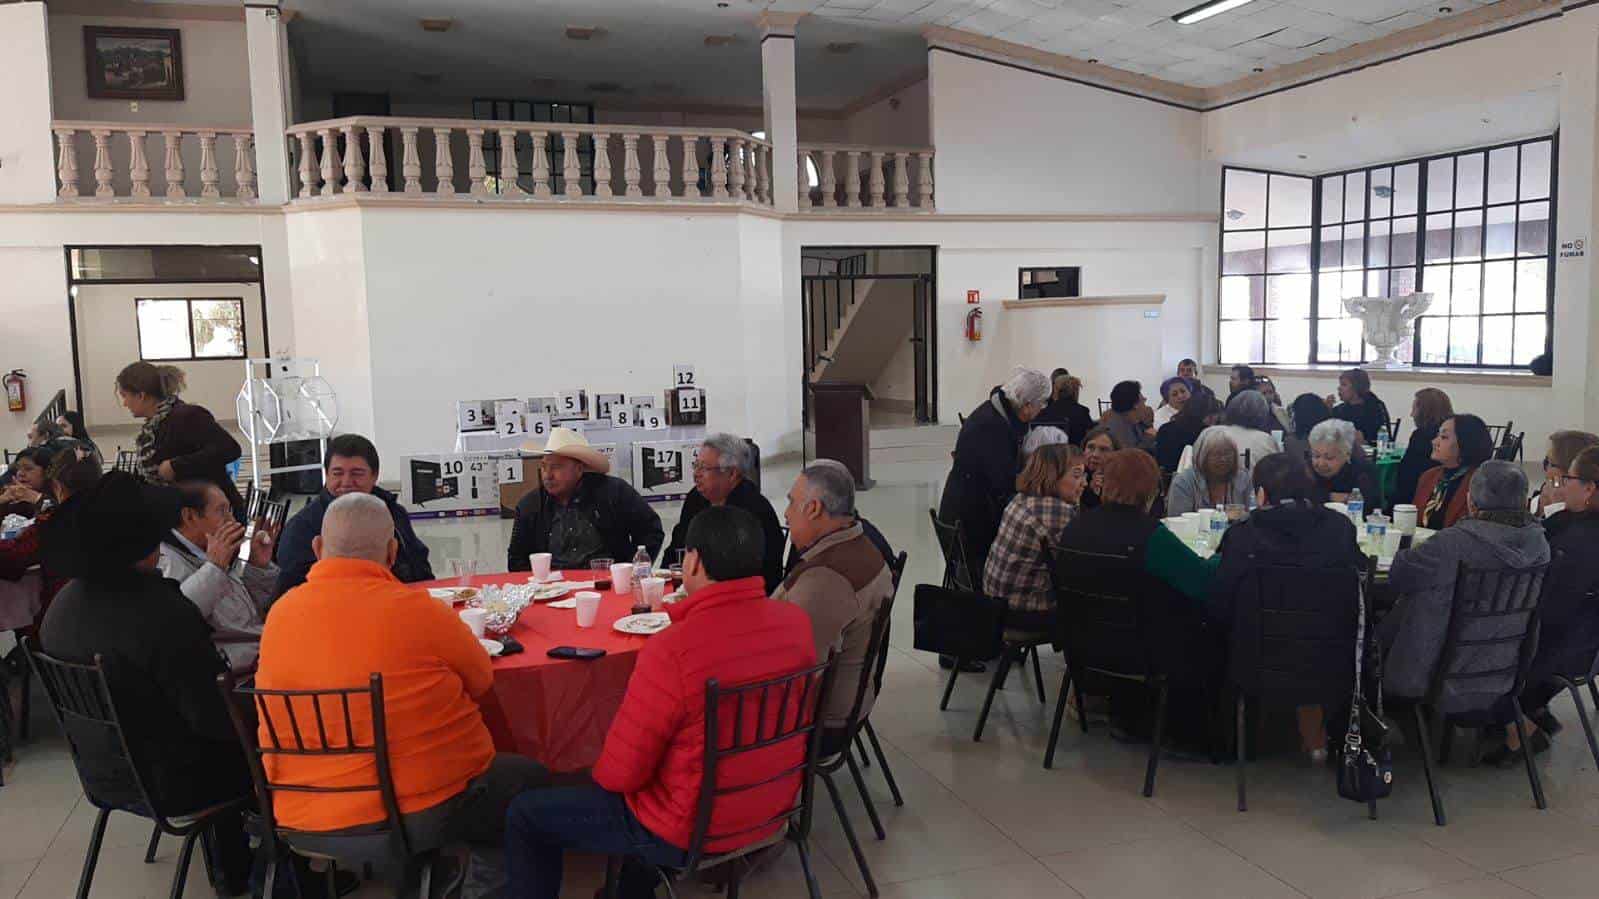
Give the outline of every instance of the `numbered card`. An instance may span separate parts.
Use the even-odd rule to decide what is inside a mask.
[[[673,369],[673,386],[678,388],[698,386],[695,377],[695,370],[693,364],[674,364]]]
[[[548,413],[552,415],[556,412],[558,405],[557,398],[553,396],[542,396],[540,397],[534,397],[529,399],[527,405],[528,412],[532,414],[543,413]]]
[[[563,391],[557,394],[556,418],[560,420],[583,419],[588,418],[588,400],[586,391],[581,390]]]
[[[525,433],[534,441],[542,443],[549,438],[552,425],[551,417],[548,411],[525,415]]]
[[[661,410],[647,407],[639,410],[639,417],[635,426],[648,430],[664,430],[667,426],[666,414]]]
[[[625,398],[623,394],[594,394],[594,410],[593,421],[611,421],[613,407],[625,404]]]
[[[703,393],[699,389],[677,389],[676,394],[678,413],[685,415],[697,414],[703,411]]]
[[[498,484],[521,484],[524,477],[524,460],[517,458],[496,459],[496,472]]]
[[[616,428],[628,428],[637,426],[638,418],[634,408],[619,402],[611,405],[609,417],[612,426]]]
[[[527,430],[525,406],[521,401],[513,400],[503,400],[495,402],[496,435],[503,437],[514,437],[526,434]]]
[[[658,405],[656,397],[652,395],[633,395],[628,397],[628,404],[636,408],[641,407],[646,407],[653,408]]]
[[[494,426],[492,411],[485,412],[485,402],[477,399],[472,401],[459,401],[457,405],[458,431],[464,432],[486,430],[492,430]]]

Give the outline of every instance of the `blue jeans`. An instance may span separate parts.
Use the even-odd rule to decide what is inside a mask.
[[[637,858],[652,866],[680,868],[687,863],[687,853],[650,832],[631,812],[622,796],[593,785],[551,788],[526,792],[513,801],[507,813],[505,839],[508,891],[510,899],[559,899],[563,874],[563,853],[568,850]],[[655,881],[652,873],[625,866],[619,894],[624,897],[653,895]]]

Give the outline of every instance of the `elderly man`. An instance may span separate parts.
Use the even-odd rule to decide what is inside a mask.
[[[238,552],[245,539],[245,528],[234,519],[228,497],[210,482],[190,481],[178,485],[180,507],[178,525],[166,535],[160,548],[159,568],[164,576],[179,582],[183,594],[197,606],[212,630],[212,638],[235,673],[254,670],[267,607],[280,571],[271,561],[272,532],[263,527],[252,537],[248,562],[238,563]]]
[[[531,554],[547,552],[553,555],[552,569],[585,568],[592,559],[604,557],[629,562],[641,545],[653,559],[658,555],[665,534],[659,517],[629,483],[609,475],[610,461],[575,430],[554,428],[545,447],[534,451],[540,454],[540,487],[519,501],[507,556],[508,571],[529,571]]]
[[[394,494],[377,486],[379,458],[376,448],[366,437],[346,433],[329,441],[324,461],[325,485],[319,496],[286,523],[279,541],[277,560],[280,571],[273,598],[304,582],[316,559],[313,548],[314,539],[321,533],[324,517],[330,505],[340,497],[350,494],[367,494],[379,498],[389,510],[399,547],[392,569],[396,579],[408,583],[430,580],[435,577],[429,563],[429,550],[416,535],[407,513]]]
[[[262,636],[257,686],[273,690],[321,690],[365,684],[371,672],[383,675],[390,764],[397,798],[413,847],[423,850],[461,842],[492,849],[502,844],[505,809],[519,792],[548,784],[548,771],[524,757],[496,753],[475,699],[491,689],[493,676],[488,655],[455,613],[421,589],[406,586],[392,573],[400,548],[387,502],[357,490],[330,502],[312,547],[318,558],[305,583],[288,592],[275,604]],[[279,825],[311,832],[360,832],[384,825],[384,806],[376,793],[277,792],[273,798]],[[267,758],[267,775],[275,782],[331,787],[375,778],[374,761],[282,755]],[[261,741],[290,732],[280,710],[261,723]],[[370,710],[352,701],[350,711],[357,735],[371,730]],[[301,719],[300,730],[310,749],[321,739]]]
[[[771,593],[783,579],[783,548],[786,539],[774,508],[748,476],[751,465],[751,452],[743,439],[727,433],[717,433],[704,438],[693,466],[695,488],[684,500],[679,522],[674,529],[664,558],[670,564],[676,551],[684,550],[687,531],[694,517],[707,508],[729,506],[749,511],[761,526],[764,548],[762,564],[766,590]]]
[[[893,592],[892,575],[877,548],[865,535],[854,515],[854,479],[835,465],[814,463],[803,469],[789,492],[785,516],[793,542],[801,554],[800,563],[790,571],[772,598],[793,603],[808,612],[819,659],[835,648],[839,651],[833,688],[824,705],[824,751],[830,754],[841,749],[836,732],[846,724],[861,679],[872,674],[864,666],[874,615]],[[869,712],[875,694],[868,690],[863,713]]]

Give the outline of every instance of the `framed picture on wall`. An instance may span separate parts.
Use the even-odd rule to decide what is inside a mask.
[[[90,98],[168,101],[183,101],[184,93],[180,31],[167,29],[83,26],[87,76],[87,93]]]

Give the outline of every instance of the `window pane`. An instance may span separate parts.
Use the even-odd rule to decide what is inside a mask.
[[[1316,229],[1320,242],[1319,253],[1319,264],[1322,270],[1334,271],[1342,269],[1341,229],[1337,224]]]
[[[1484,314],[1504,313],[1513,311],[1515,292],[1515,263],[1510,261],[1488,262],[1484,267],[1484,285],[1482,297],[1482,306]]]
[[[1263,361],[1263,329],[1258,322],[1221,322],[1219,333],[1220,341],[1220,360],[1223,364],[1236,363],[1255,363]]]
[[[1289,319],[1308,320],[1310,312],[1310,293],[1311,275],[1306,274],[1273,276],[1267,279],[1267,285],[1265,317],[1271,319]]]
[[[1516,289],[1516,312],[1546,312],[1548,301],[1548,275],[1549,265],[1547,259],[1524,260],[1517,263]]]
[[[1265,232],[1261,231],[1223,234],[1223,249],[1222,270],[1223,274],[1248,274],[1264,272],[1264,258]]]
[[[1388,258],[1390,222],[1384,220],[1371,222],[1367,239],[1367,265],[1374,267],[1386,267],[1389,263]]]
[[[1475,317],[1452,317],[1449,321],[1449,344],[1448,359],[1450,363],[1476,364],[1478,360],[1479,319]]]
[[[1270,177],[1270,197],[1268,215],[1268,225],[1273,228],[1292,227],[1308,227],[1311,223],[1311,196],[1312,182],[1310,178],[1274,175]]]
[[[1420,361],[1426,363],[1445,363],[1449,360],[1447,356],[1448,336],[1448,319],[1441,316],[1424,316],[1416,320],[1416,337],[1420,344]]]
[[[1520,219],[1518,231],[1518,255],[1539,255],[1548,253],[1549,230],[1548,226],[1549,202],[1523,203],[1520,208]]]
[[[1320,179],[1319,183],[1321,207],[1321,224],[1335,224],[1343,221],[1343,176],[1333,176]]]
[[[1390,271],[1390,296],[1407,296],[1416,292],[1416,270],[1412,268],[1397,268]]]
[[[1417,220],[1413,217],[1395,219],[1392,224],[1393,236],[1391,253],[1393,265],[1414,265],[1416,261],[1416,236]]]
[[[1481,319],[1483,327],[1482,333],[1483,345],[1481,362],[1485,365],[1508,365],[1512,363],[1513,322],[1511,316],[1494,316]]]
[[[1479,152],[1458,157],[1456,167],[1456,196],[1455,200],[1457,208],[1483,206],[1484,173],[1485,156]]]
[[[1323,362],[1335,362],[1360,361],[1363,349],[1362,324],[1356,319],[1322,320],[1318,325],[1317,358]]]
[[[1480,313],[1481,305],[1480,293],[1481,289],[1482,267],[1479,263],[1455,264],[1451,280],[1451,299],[1450,310],[1452,315],[1476,315]]]
[[[1548,140],[1522,145],[1521,154],[1520,199],[1525,200],[1546,198],[1550,196],[1552,143]]]
[[[1227,170],[1225,174],[1225,199],[1226,213],[1223,224],[1227,230],[1265,227],[1267,176],[1262,173],[1233,170]]]
[[[1251,301],[1254,294],[1263,292],[1262,283],[1263,279],[1259,277],[1249,277],[1234,276],[1221,278],[1221,304],[1220,317],[1224,320],[1248,319],[1252,308],[1258,308],[1257,304]]]
[[[1414,215],[1418,212],[1419,180],[1419,164],[1412,163],[1407,165],[1399,166],[1394,169],[1394,177],[1393,212],[1394,216]]]
[[[240,300],[193,300],[190,305],[193,322],[194,355],[198,358],[241,358],[245,355],[243,308]]]
[[[1542,315],[1517,315],[1515,319],[1514,352],[1512,363],[1516,365],[1526,365],[1539,355],[1544,353],[1546,346],[1547,319]]]
[[[1439,215],[1428,215],[1427,220],[1427,232],[1425,236],[1425,262],[1448,261],[1451,257],[1452,217],[1446,213]]]
[[[1487,203],[1514,202],[1517,198],[1517,148],[1513,146],[1494,150],[1489,154],[1487,196]]]
[[[1485,234],[1486,247],[1485,258],[1505,258],[1515,254],[1515,216],[1516,210],[1514,206],[1488,208],[1486,215],[1487,224]]]
[[[174,360],[191,358],[188,313],[188,302],[182,299],[170,300],[141,299],[136,302],[141,360]]]
[[[1449,301],[1451,285],[1450,278],[1450,266],[1444,265],[1425,267],[1423,274],[1424,278],[1423,289],[1427,292],[1433,294],[1434,298],[1429,313],[1436,315],[1447,315],[1449,311]]]
[[[1319,308],[1318,317],[1328,317],[1335,316],[1341,313],[1342,282],[1342,272],[1325,270],[1318,275]]]
[[[1343,227],[1344,240],[1343,245],[1343,264],[1345,268],[1362,268],[1363,260],[1365,229],[1363,224],[1350,224]]]
[[[1428,165],[1427,205],[1429,210],[1436,211],[1453,209],[1454,163],[1453,157],[1431,160]]]
[[[1480,209],[1456,213],[1453,258],[1457,260],[1480,260],[1482,255],[1482,225],[1483,213]]]
[[[1367,217],[1366,201],[1367,191],[1367,176],[1363,171],[1346,176],[1345,193],[1345,221],[1361,220]]]
[[[1310,247],[1311,231],[1307,228],[1297,229],[1273,230],[1268,233],[1267,271],[1271,273],[1298,272],[1308,272],[1310,268]]]
[[[1265,325],[1265,352],[1264,359],[1275,362],[1302,362],[1309,359],[1309,329],[1308,320],[1293,320],[1289,321],[1267,321]]]
[[[1388,271],[1383,269],[1368,271],[1366,275],[1366,285],[1364,295],[1373,297],[1388,296]]]
[[[1392,186],[1393,174],[1392,169],[1377,169],[1371,173],[1370,217],[1375,218],[1387,217],[1391,214],[1393,189]]]

